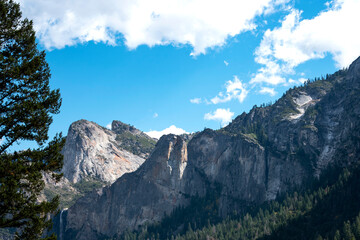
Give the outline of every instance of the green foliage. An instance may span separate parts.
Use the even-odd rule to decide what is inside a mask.
[[[288,116],[300,113],[295,102],[293,100],[293,95],[295,90],[289,90],[275,103],[276,105],[276,107],[280,109],[280,112],[274,116],[273,122],[276,124],[288,117]]]
[[[0,228],[16,227],[19,231],[17,235],[17,239],[41,239],[42,232],[51,225],[51,221],[47,219],[49,214],[56,211],[59,201],[59,197],[54,197],[51,201],[37,202],[38,197],[44,187],[44,183],[42,179],[42,172],[56,172],[61,170],[62,164],[62,156],[60,152],[64,144],[64,139],[59,135],[47,144],[49,127],[52,122],[51,115],[59,112],[61,102],[59,90],[51,90],[49,84],[50,70],[45,59],[45,53],[37,50],[32,22],[27,19],[22,20],[19,5],[10,0],[0,0],[0,128],[0,136],[2,140],[0,148]],[[40,145],[37,149],[30,149],[19,152],[9,152],[9,148],[15,143],[22,140],[35,141]],[[60,180],[61,174],[53,173],[54,180]],[[54,239],[53,235],[47,239]]]
[[[347,239],[355,239],[356,227],[356,221],[360,222],[360,216],[356,217],[360,211],[360,192],[357,190],[360,183],[360,171],[358,167],[351,171],[345,169],[335,182],[327,179],[313,186],[321,185],[318,189],[313,191],[306,191],[300,194],[296,192],[290,196],[286,196],[282,201],[274,201],[261,208],[253,215],[248,214],[239,219],[235,220],[228,219],[220,224],[215,225],[195,231],[192,235],[186,234],[176,239],[205,239],[211,237],[217,239],[320,239],[335,239],[338,234],[335,230],[344,226],[341,232],[342,238]],[[355,219],[354,223],[350,226],[349,219]],[[329,177],[335,179],[336,173]]]
[[[122,133],[116,135],[116,140],[121,142],[122,143],[120,147],[136,155],[146,154],[151,153],[155,146],[156,142],[155,140],[137,135],[135,135],[129,132],[122,132]]]
[[[338,169],[329,170],[321,179],[308,184],[306,189],[279,197],[276,201],[267,202],[255,209],[248,208],[247,213],[232,216],[221,221],[216,203],[220,195],[208,196],[204,198],[195,198],[188,208],[177,208],[171,215],[164,218],[160,223],[147,226],[137,232],[126,232],[119,239],[176,239],[180,240],[189,239],[293,239],[360,239],[360,193],[358,189],[360,182],[360,166],[349,169],[345,169],[339,173]],[[214,212],[201,211],[197,209],[205,209],[209,206]]]
[[[329,81],[324,79],[320,79],[316,80],[316,78],[311,84],[307,84],[306,86],[311,89],[321,89],[327,91],[328,91],[332,88],[333,84]]]
[[[75,189],[77,189],[81,194],[85,194],[99,188],[100,188],[107,184],[106,183],[96,179],[92,178],[89,177],[89,178],[83,180],[73,185]]]
[[[244,138],[252,141],[263,146],[267,146],[268,144],[268,137],[266,132],[264,126],[255,122],[256,123],[252,123],[245,125],[240,125],[236,131],[230,130],[232,131],[229,131],[225,128],[217,130],[219,132],[225,135],[234,136],[240,135],[244,137]]]
[[[110,183],[103,182],[103,181],[92,178],[89,177],[78,182],[74,184],[69,182],[70,185],[66,187],[53,185],[48,185],[44,190],[44,194],[47,200],[51,200],[58,195],[60,196],[59,201],[59,208],[62,209],[71,207],[79,198],[94,190],[95,189],[99,189]]]
[[[243,134],[244,136],[255,141],[257,141],[257,135],[254,133],[249,133],[247,134]]]
[[[208,225],[220,222],[222,219],[219,212],[219,198],[221,190],[219,186],[213,186],[208,188],[206,195],[204,197],[194,196],[190,198],[190,203],[187,207],[181,206],[174,209],[170,215],[165,215],[161,222],[144,226],[140,230],[133,232],[127,231],[117,238],[119,239],[170,239],[176,234],[184,234],[187,232],[193,232],[193,229],[196,229],[204,227]]]
[[[71,191],[71,189],[57,187],[54,187],[50,188],[45,188],[44,190],[44,194],[47,200],[50,200],[57,196],[57,195],[60,196],[59,199],[59,209],[68,208],[73,205],[76,201],[78,199],[82,196],[80,193],[76,192],[75,193]]]

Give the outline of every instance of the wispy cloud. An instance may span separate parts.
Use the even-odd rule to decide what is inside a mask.
[[[324,58],[327,54],[331,54],[338,67],[347,67],[354,59],[360,55],[360,32],[355,30],[354,23],[360,21],[360,15],[358,14],[360,7],[360,1],[356,0],[335,0],[328,3],[328,8],[320,13],[315,17],[311,19],[301,19],[301,11],[294,9],[288,14],[282,23],[281,27],[266,31],[260,44],[255,53],[256,56],[255,61],[263,65],[253,77],[251,83],[263,82],[275,85],[286,82],[285,76],[294,73],[294,68],[302,63],[312,59]]]
[[[236,99],[241,103],[243,102],[246,97],[248,93],[248,91],[245,87],[243,83],[239,80],[237,76],[234,76],[234,80],[232,82],[231,80],[227,81],[225,85],[226,89],[226,92],[221,92],[216,96],[209,101],[214,104],[223,103]]]
[[[230,64],[225,60],[224,59],[224,64],[227,66]]]
[[[153,116],[153,118],[157,118],[158,117],[158,113],[154,113]]]
[[[231,112],[229,108],[225,109],[219,108],[213,112],[207,113],[204,115],[204,119],[207,120],[211,120],[220,121],[222,127],[226,126],[232,119],[234,115],[234,112]]]
[[[199,104],[203,102],[202,101],[201,98],[194,98],[189,100],[191,101],[190,102],[195,104]]]
[[[259,93],[264,94],[269,94],[270,96],[274,96],[278,93],[273,89],[275,88],[263,87],[262,87],[259,92]]]
[[[153,130],[148,132],[144,132],[148,135],[153,138],[160,139],[160,136],[172,133],[170,134],[180,135],[186,133],[187,133],[184,129],[176,127],[175,125],[171,125],[171,126],[163,130],[159,131],[155,131]]]
[[[191,1],[173,0],[134,0],[130,1],[124,0],[109,0],[105,1],[91,0],[61,0],[19,0],[24,16],[34,20],[34,25],[40,42],[48,49],[61,48],[91,41],[102,42],[114,45],[122,38],[129,49],[134,49],[143,44],[149,46],[175,44],[190,44],[193,48],[192,55],[204,54],[208,48],[225,45],[227,39],[245,31],[253,30],[256,26],[254,19],[258,16],[273,10],[275,6],[287,1],[271,0],[247,1],[230,0],[224,1],[209,1],[195,0]]]

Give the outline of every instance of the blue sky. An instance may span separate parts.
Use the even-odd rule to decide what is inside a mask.
[[[51,87],[60,89],[63,100],[61,113],[55,116],[50,132],[51,136],[60,131],[66,135],[69,124],[80,119],[87,119],[106,127],[112,120],[119,120],[133,125],[143,131],[161,131],[173,125],[172,130],[191,132],[202,130],[206,127],[217,129],[227,124],[238,115],[251,109],[253,105],[276,101],[290,87],[301,84],[304,79],[318,77],[348,66],[360,53],[360,36],[357,26],[359,20],[360,0],[311,1],[291,0],[226,1],[138,0],[129,1],[121,0],[98,1],[94,0],[19,0],[24,16],[33,19],[40,50],[45,50],[52,74]]]

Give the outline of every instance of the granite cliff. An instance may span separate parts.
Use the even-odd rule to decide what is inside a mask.
[[[134,171],[144,162],[145,158],[152,149],[147,152],[141,153],[141,157],[131,152],[131,142],[127,144],[126,140],[132,141],[132,136],[145,135],[145,134],[136,129],[118,121],[113,121],[112,126],[114,131],[105,128],[93,122],[85,120],[80,120],[70,125],[66,141],[66,143],[62,151],[64,158],[64,165],[63,170],[65,178],[74,183],[86,178],[90,177],[99,179],[103,181],[112,183],[124,173]],[[118,137],[123,135],[128,133],[128,137]],[[121,130],[120,126],[124,127]]]
[[[79,120],[70,125],[66,139],[66,143],[62,151],[64,158],[64,165],[63,170],[64,176],[58,184],[54,182],[45,173],[44,177],[45,185],[44,193],[40,196],[40,200],[45,199],[50,199],[59,193],[60,196],[60,208],[70,207],[79,197],[93,190],[112,183],[125,173],[134,171],[142,164],[152,151],[155,145],[156,141],[134,127],[119,121],[113,121],[111,130],[103,127],[93,122],[85,120]]]
[[[165,214],[169,214],[176,206],[188,204],[191,197],[197,195],[202,196],[214,186],[220,186],[219,206],[221,214],[225,216],[245,203],[257,204],[274,199],[278,195],[317,177],[330,165],[346,165],[359,160],[360,151],[360,57],[346,70],[342,70],[326,77],[289,90],[275,103],[267,106],[255,107],[248,113],[244,113],[236,118],[226,127],[217,131],[207,129],[195,134],[188,143],[180,136],[171,135],[163,136],[158,142],[151,156],[134,172],[125,174],[117,180],[112,185],[91,193],[82,198],[63,215],[62,235],[69,239],[98,239],[102,237],[113,237],[127,229],[134,229],[147,222],[159,221]]]

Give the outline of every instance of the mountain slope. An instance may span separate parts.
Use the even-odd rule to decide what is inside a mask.
[[[62,151],[64,155],[64,176],[58,184],[51,180],[48,175],[44,174],[45,187],[44,191],[38,200],[51,199],[56,195],[60,195],[60,209],[67,208],[72,205],[78,198],[91,191],[100,188],[113,182],[122,175],[127,172],[131,172],[137,169],[144,161],[149,156],[155,145],[156,141],[137,129],[131,126],[118,121],[112,121],[112,130],[104,128],[93,122],[85,120],[80,120],[71,124],[67,135],[66,144]]]
[[[111,237],[122,232],[126,229],[135,229],[143,223],[158,221],[166,214],[170,214],[175,207],[181,205],[188,205],[191,196],[204,196],[209,190],[219,188],[218,208],[220,216],[225,216],[248,205],[257,205],[269,200],[273,200],[278,195],[300,186],[318,176],[331,164],[347,165],[357,161],[360,154],[360,57],[346,70],[338,72],[324,80],[319,80],[290,90],[272,106],[254,108],[247,114],[240,115],[227,127],[217,131],[207,129],[197,134],[187,143],[179,136],[170,135],[160,138],[150,158],[135,172],[126,174],[115,182],[112,186],[90,194],[81,199],[65,213],[66,223],[62,228],[67,239],[97,239],[102,236]]]
[[[346,169],[332,169],[326,172],[320,179],[315,181],[299,192],[294,192],[278,199],[262,205],[246,213],[234,215],[220,222],[202,221],[209,218],[209,211],[199,212],[199,218],[188,218],[181,212],[197,211],[201,206],[193,202],[187,207],[180,210],[176,210],[159,224],[147,226],[136,232],[126,232],[115,239],[170,239],[176,235],[176,240],[187,239],[272,239],[276,240],[283,239],[321,239],[321,235],[324,239],[360,239],[360,193],[359,189],[360,179],[360,167],[356,164]],[[175,227],[185,222],[189,224],[180,230]],[[215,213],[210,212],[210,217],[216,217]],[[194,231],[196,227],[201,228]],[[201,202],[206,204],[206,200]]]
[[[125,124],[120,121],[114,120],[111,125],[111,129],[116,135],[116,140],[119,147],[145,159],[149,157],[156,144],[156,140],[148,136],[148,135],[132,126]]]
[[[62,151],[64,158],[64,165],[63,170],[65,178],[74,183],[90,177],[98,179],[102,181],[111,183],[125,173],[135,170],[146,160],[142,157],[146,157],[152,149],[151,146],[155,143],[149,141],[149,147],[142,150],[140,145],[137,149],[141,150],[141,157],[127,150],[134,144],[133,137],[142,136],[138,139],[145,138],[145,134],[134,128],[132,128],[134,132],[124,130],[121,133],[118,127],[121,123],[123,127],[128,126],[118,121],[114,121],[112,125],[115,129],[114,131],[104,128],[93,122],[84,120],[80,120],[70,125],[66,141],[66,143]],[[127,137],[123,135],[127,133]],[[127,139],[130,143],[126,143]]]

